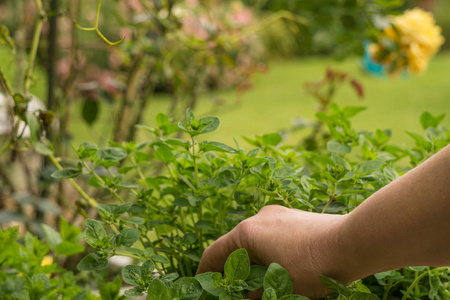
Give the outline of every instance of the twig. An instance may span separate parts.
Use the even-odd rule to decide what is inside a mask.
[[[25,96],[28,96],[31,84],[36,56],[39,44],[42,29],[45,18],[46,20],[46,15],[42,5],[42,0],[35,0],[39,13],[39,18],[36,24],[30,53],[28,64],[28,67],[25,78],[24,89]]]
[[[116,42],[112,42],[110,41],[103,35],[98,26],[99,25],[99,21],[100,11],[102,0],[99,0],[97,7],[95,23],[94,27],[83,27],[79,25],[75,19],[73,19],[75,26],[79,29],[83,31],[94,31],[99,35],[102,40],[106,42],[109,46],[112,46],[117,45],[121,43],[125,40],[125,36],[120,40]]]
[[[88,202],[92,207],[96,207],[98,206],[98,202],[94,199],[88,196],[84,191],[74,180],[70,178],[69,181],[72,185],[80,194],[84,199],[88,201]],[[62,170],[63,168],[57,160],[51,153],[48,157],[56,167],[58,170]]]

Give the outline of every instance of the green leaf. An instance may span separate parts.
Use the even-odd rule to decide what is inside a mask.
[[[431,152],[432,144],[419,135],[415,133],[407,131],[406,132],[407,134],[414,139],[417,146],[418,147]]]
[[[102,300],[120,300],[119,295],[120,290],[122,286],[122,281],[120,277],[116,276],[112,282],[105,283],[103,277],[101,277],[98,273],[94,272],[92,273],[96,279],[97,283],[97,284],[100,294]],[[84,297],[81,299],[85,299]]]
[[[367,109],[367,107],[361,107],[351,106],[347,106],[342,109],[342,114],[344,118],[350,118],[354,116]]]
[[[161,138],[161,142],[162,141],[170,145],[179,146],[185,149],[186,150],[190,148],[192,144],[190,141],[181,139],[173,138]]]
[[[379,298],[377,295],[369,293],[357,292],[358,293],[354,293],[348,298],[351,300],[379,300]]]
[[[390,140],[391,135],[392,135],[390,130],[383,130],[377,129],[375,132],[375,136],[376,142],[380,145],[384,144],[385,143]]]
[[[160,145],[155,152],[155,158],[159,159],[160,160],[167,164],[167,163],[172,162],[176,160],[176,156],[172,153],[172,151],[168,146],[164,145]]]
[[[205,141],[199,144],[201,150],[205,152],[210,151],[214,151],[230,153],[239,153],[239,151],[225,144],[218,142],[213,142],[215,141],[209,142]]]
[[[351,152],[351,147],[347,145],[345,145],[339,142],[335,141],[329,141],[326,146],[328,151],[334,153],[346,154]]]
[[[212,222],[203,220],[199,220],[194,226],[196,228],[204,230],[214,230],[214,224]]]
[[[123,149],[114,147],[110,147],[108,148],[104,148],[97,151],[96,156],[98,157],[99,161],[111,161],[118,162],[126,157],[127,157],[127,151]]]
[[[124,203],[116,207],[113,212],[113,216],[116,218],[120,217],[121,216],[125,213],[131,208],[132,204],[133,203],[126,202],[128,203]]]
[[[95,253],[91,253],[85,257],[78,263],[77,268],[78,270],[82,271],[86,271],[101,270],[106,268],[108,264],[108,260],[100,257],[100,256]]]
[[[217,289],[214,284],[215,283],[217,278],[218,278],[222,279],[222,275],[220,273],[206,272],[208,273],[204,273],[196,275],[195,277],[200,283],[203,289],[212,295],[218,297],[223,290],[221,289]]]
[[[117,206],[118,205],[102,204],[98,204],[98,209],[100,217],[104,220],[108,220],[112,217],[114,210]]]
[[[139,287],[134,287],[134,288],[126,290],[125,289],[124,296],[127,297],[138,297],[143,295],[143,292],[141,288]]]
[[[116,245],[119,246],[130,247],[138,240],[140,236],[140,232],[136,229],[132,228],[127,228],[123,230],[122,230],[116,239]]]
[[[216,130],[220,124],[220,120],[216,117],[205,117],[200,119],[200,121],[203,123],[201,124],[206,124],[206,126],[202,128],[200,132],[203,134],[212,132]]]
[[[181,300],[195,300],[199,299],[202,294],[203,290],[201,284],[197,279],[190,277],[183,277],[176,281],[170,286],[169,292],[171,299],[177,298]]]
[[[343,158],[333,153],[330,156],[336,165],[340,166],[347,170],[351,170],[352,169],[350,164]]]
[[[436,116],[431,115],[429,112],[423,112],[420,118],[420,122],[424,130],[430,127],[437,127],[441,121],[442,121],[445,116],[445,114],[443,114]]]
[[[395,180],[400,177],[396,170],[390,167],[385,167],[383,170],[383,174],[388,181],[390,182]]]
[[[278,133],[269,133],[271,134],[266,134],[262,136],[262,141],[265,146],[275,146],[281,143],[282,139],[281,135]]]
[[[49,140],[45,138],[41,138],[41,141],[37,141],[34,146],[37,153],[47,156],[52,154],[54,153],[53,148],[53,146]]]
[[[156,255],[152,257],[152,260],[156,262],[159,262],[164,264],[168,264],[169,262],[169,260],[165,257],[161,255]]]
[[[163,283],[168,283],[172,284],[174,280],[175,281],[178,277],[179,279],[179,275],[176,273],[170,273],[166,274],[161,277],[161,281],[165,282]]]
[[[362,281],[363,280],[359,280],[354,283],[354,284],[357,290],[364,293],[371,293],[370,289],[363,284]]]
[[[96,145],[93,145],[87,142],[85,142],[81,144],[78,149],[74,149],[77,153],[78,154],[80,159],[90,158],[91,157],[97,153],[98,149]]]
[[[82,116],[85,122],[90,126],[94,123],[98,116],[99,110],[99,102],[91,99],[87,99],[83,104],[82,111]]]
[[[226,262],[224,267],[224,271],[227,278],[231,280],[245,280],[249,276],[250,272],[250,263],[247,251],[244,249],[239,249],[231,253]]]
[[[342,294],[349,297],[350,293],[347,287],[341,283],[334,279],[327,277],[323,275],[319,275],[320,280],[324,286],[333,291],[339,294]]]
[[[98,221],[90,219],[85,220],[85,226],[87,227],[86,234],[86,242],[90,245],[95,248],[99,242],[103,241],[107,236],[106,232],[104,229],[102,224]]]
[[[172,203],[176,206],[183,207],[190,207],[192,206],[190,202],[189,203],[188,199],[180,197],[177,197],[177,199],[176,197]]]
[[[82,174],[82,172],[78,169],[65,169],[61,170],[58,170],[51,174],[52,177],[55,178],[61,179],[74,178]]]
[[[150,282],[153,278],[153,272],[155,268],[155,265],[153,261],[151,260],[146,260],[141,267],[141,269],[142,279],[146,282]]]
[[[243,299],[243,296],[241,294],[237,293],[233,293],[231,294],[226,292],[222,292],[219,296],[219,300],[239,300]]]
[[[98,187],[107,188],[108,186],[100,181],[101,180],[94,176],[91,176],[88,182],[89,185],[94,187]]]
[[[190,109],[192,108],[187,108],[186,113],[186,119],[189,124],[191,124],[195,118],[192,110]]]
[[[80,253],[82,253],[85,251],[85,247],[76,243],[65,241],[56,246],[55,251],[57,253],[61,255],[70,256]]]
[[[134,224],[141,225],[145,223],[145,220],[139,217],[131,217],[123,221],[127,222],[125,223],[130,223]]]
[[[169,295],[169,293],[167,287],[162,281],[158,279],[154,279],[149,285],[148,290],[148,299],[157,300],[170,300]]]
[[[56,246],[62,243],[62,238],[59,232],[58,232],[51,227],[45,224],[42,224],[42,227],[45,233],[47,240],[47,241],[51,247],[51,249],[55,250]]]
[[[26,122],[29,128],[30,132],[30,138],[33,145],[35,145],[39,140],[41,136],[40,127],[40,125],[37,116],[31,113],[27,113],[26,116]]]
[[[246,281],[247,285],[248,285],[247,290],[251,291],[255,291],[263,286],[264,278],[267,271],[267,268],[264,267],[259,265],[252,265],[250,268],[250,272],[248,276],[245,281]]]
[[[280,265],[276,263],[271,263],[269,267],[265,276],[263,286],[265,290],[271,288],[275,291],[279,299],[283,296],[291,294],[293,290],[293,282],[287,270]]]
[[[247,168],[251,168],[261,164],[269,162],[270,161],[266,158],[256,157],[250,157],[245,160]]]
[[[273,179],[282,179],[295,175],[296,172],[295,169],[294,169],[290,167],[281,167],[274,170],[272,176]]]
[[[428,295],[429,299],[434,299],[438,300],[442,298],[439,297],[439,290],[442,285],[443,287],[443,284],[440,279],[439,276],[431,276],[431,274],[429,271],[430,276],[429,277],[429,283],[430,287]]]
[[[122,270],[122,279],[127,283],[133,285],[139,285],[140,280],[142,275],[140,266],[132,265],[126,265]]]
[[[262,298],[262,300],[277,300],[277,295],[274,289],[272,288],[267,288],[266,290],[265,288]]]
[[[0,27],[0,44],[7,44],[12,51],[15,51],[16,47],[15,45],[15,41],[11,36],[9,30],[5,25],[1,24]]]
[[[170,120],[168,116],[162,113],[158,113],[156,116],[156,122],[159,128],[163,128],[167,126],[170,126],[171,124]]]
[[[82,229],[81,229],[76,226],[69,225],[69,223],[62,217],[61,216],[60,229],[60,233],[63,240],[63,241],[74,242],[74,243],[78,242],[81,238]]]
[[[376,171],[380,170],[384,163],[383,161],[377,160],[367,160],[369,161],[364,161],[359,163],[354,167],[354,171],[356,174],[363,175]]]

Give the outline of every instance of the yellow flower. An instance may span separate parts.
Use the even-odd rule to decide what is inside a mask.
[[[436,25],[432,14],[423,10],[418,8],[411,9],[413,10],[408,10],[402,15],[393,17],[391,21],[399,33],[399,39],[401,47],[406,53],[408,60],[408,68],[411,73],[419,73],[424,71],[428,65],[429,60],[438,50],[444,42],[444,38],[441,34],[442,28]]]
[[[53,264],[53,257],[49,255],[45,256],[41,262],[41,266],[45,266]]]
[[[386,39],[390,40],[397,45],[396,51],[386,46],[381,43],[369,45],[369,54],[378,62],[390,65],[388,69],[392,75],[401,71],[405,68],[411,73],[421,73],[427,68],[430,58],[439,50],[440,46],[444,43],[444,39],[441,33],[442,29],[435,24],[432,14],[423,10],[415,7],[414,9],[405,11],[403,15],[390,17],[391,25],[385,28],[379,40]]]

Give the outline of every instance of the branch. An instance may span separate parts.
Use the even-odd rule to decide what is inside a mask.
[[[95,31],[100,38],[106,43],[110,46],[113,46],[121,43],[125,40],[125,36],[120,40],[116,42],[112,42],[107,39],[100,30],[99,27],[99,23],[100,11],[102,0],[99,0],[97,7],[95,22],[95,23],[94,27],[83,27],[79,25],[75,19],[73,19],[75,26],[79,29],[83,31]]]

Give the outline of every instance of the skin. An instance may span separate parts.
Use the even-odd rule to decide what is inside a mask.
[[[218,272],[222,271],[228,255],[236,249],[245,248],[252,262],[266,266],[275,261],[288,270],[294,280],[294,293],[315,299],[323,297],[329,292],[319,281],[320,274],[348,283],[375,273],[410,266],[450,266],[450,234],[448,230],[450,226],[450,145],[425,162],[375,193],[349,214],[343,215],[318,214],[277,206],[265,206],[258,214],[242,222],[230,232],[219,239],[206,249],[201,260],[198,273],[211,271]],[[256,294],[248,296],[252,299]]]

